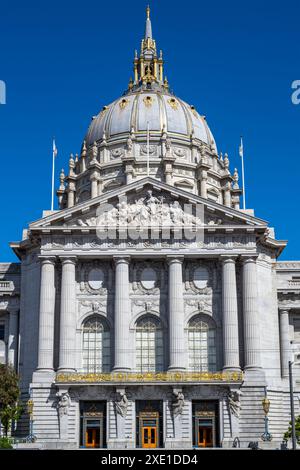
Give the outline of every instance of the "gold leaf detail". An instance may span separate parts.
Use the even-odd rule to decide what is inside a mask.
[[[167,100],[169,101],[168,102],[173,109],[176,110],[178,109],[178,100],[177,102],[175,98],[171,98]]]
[[[153,103],[153,98],[151,96],[148,96],[144,97],[143,101],[146,107],[151,107]]]
[[[129,104],[129,100],[124,98],[125,99],[122,99],[119,103],[119,105],[120,109],[125,109],[128,104]]]

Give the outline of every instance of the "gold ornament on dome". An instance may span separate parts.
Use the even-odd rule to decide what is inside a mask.
[[[178,109],[178,102],[175,100],[177,99],[171,98],[167,100],[169,101],[168,102],[173,109],[176,110]]]
[[[197,112],[194,106],[192,105],[191,104],[190,108],[195,117],[199,117],[198,116]]]
[[[151,107],[153,103],[153,98],[151,96],[148,96],[144,97],[143,101],[146,107]]]
[[[108,111],[109,107],[107,106],[103,106],[103,107],[100,113],[100,117],[101,117]]]
[[[129,103],[129,100],[127,99],[122,99],[119,103],[120,110],[121,109],[125,109]]]
[[[240,382],[243,380],[243,376],[242,372],[161,372],[155,373],[151,372],[145,373],[128,372],[124,373],[119,373],[72,373],[70,374],[58,373],[56,377],[56,383],[120,383],[118,382],[127,383],[150,383],[157,382],[166,383],[183,382],[187,383],[204,382],[214,383],[225,382]]]

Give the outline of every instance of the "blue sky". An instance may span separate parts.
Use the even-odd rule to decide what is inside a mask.
[[[228,152],[232,168],[241,166],[238,152],[239,136],[243,133],[244,141],[247,193],[247,206],[254,209],[257,216],[269,221],[275,228],[277,238],[290,240],[280,259],[300,259],[299,214],[300,162],[300,106],[293,105],[291,99],[291,83],[300,78],[299,54],[300,34],[300,2],[295,0],[277,1],[188,1],[150,0],[153,33],[159,48],[164,49],[165,68],[171,87],[178,96],[196,106],[200,113],[205,114],[220,151]],[[61,167],[67,167],[69,154],[78,152],[92,116],[98,113],[102,107],[118,97],[125,90],[132,71],[132,61],[135,48],[139,49],[144,30],[145,10],[146,2],[140,0],[104,2],[89,0],[83,2],[65,1],[1,1],[0,56],[0,79],[5,81],[7,88],[7,105],[0,105],[0,150],[1,164],[0,207],[1,218],[0,245],[0,262],[17,260],[7,243],[21,239],[22,229],[30,222],[40,217],[43,209],[50,209],[51,187],[51,157],[52,136],[55,135],[59,154],[57,158],[56,181]]]

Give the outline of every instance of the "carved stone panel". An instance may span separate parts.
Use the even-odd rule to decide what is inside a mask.
[[[108,290],[108,285],[109,273],[110,267],[108,263],[101,263],[98,261],[93,261],[79,264],[80,282],[80,291],[82,292],[101,295],[106,295]]]

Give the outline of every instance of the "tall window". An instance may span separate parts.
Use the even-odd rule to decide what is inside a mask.
[[[188,330],[189,365],[189,369],[193,371],[208,371],[212,372],[216,371],[216,330],[208,323],[204,321],[198,316],[192,319],[189,323]]]
[[[164,367],[163,340],[163,332],[159,321],[151,317],[142,318],[137,324],[136,331],[136,367],[139,372],[156,372],[163,371]]]
[[[110,372],[110,333],[106,325],[97,317],[92,317],[85,321],[83,328],[83,366],[84,372],[90,373],[103,372]]]

